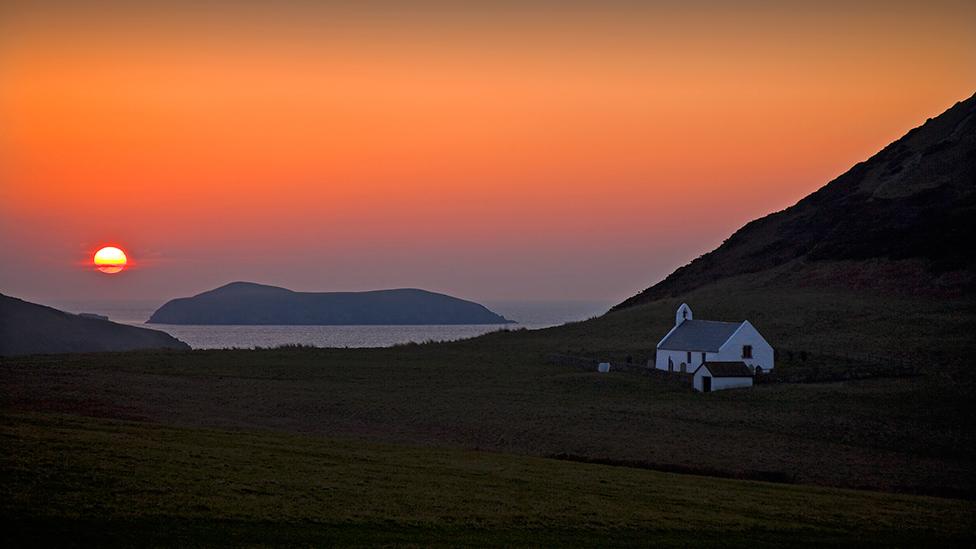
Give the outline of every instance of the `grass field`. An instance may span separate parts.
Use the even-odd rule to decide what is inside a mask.
[[[618,373],[603,375],[548,364],[515,351],[484,352],[483,341],[447,345],[424,345],[393,349],[361,350],[288,349],[257,351],[210,351],[29,357],[5,361],[0,369],[3,406],[5,410],[51,412],[202,428],[270,430],[313,435],[354,437],[369,441],[484,450],[539,456],[559,454],[637,461],[669,470],[671,466],[718,471],[729,477],[780,478],[800,483],[881,489],[935,495],[970,495],[975,494],[973,413],[967,405],[971,393],[932,377],[821,384],[782,384],[699,396],[638,374]]]
[[[976,517],[976,504],[958,500],[719,479],[484,452],[426,448],[264,432],[237,432],[165,427],[151,424],[44,414],[4,414],[0,420],[4,449],[2,454],[4,538],[9,542],[144,545],[167,544],[213,545],[262,544],[380,544],[649,545],[815,545],[849,543],[863,545],[922,545],[972,543],[970,525]]]
[[[971,300],[865,296],[836,291],[755,292],[731,279],[678,300],[649,303],[589,321],[546,330],[501,332],[462,342],[377,349],[282,349],[46,355],[0,359],[0,412],[3,416],[2,466],[4,537],[33,546],[33,540],[204,545],[254,543],[619,545],[642,544],[973,544],[969,532],[976,495],[976,382],[970,364],[974,310]],[[920,364],[923,375],[827,383],[779,384],[701,395],[635,372],[594,373],[546,362],[551,352],[643,362],[669,327],[677,301],[690,301],[698,318],[751,319],[776,347],[811,353],[803,364],[780,359],[779,368],[832,366],[823,346]],[[548,455],[632,465],[617,467],[548,459]],[[712,476],[675,475],[660,471],[696,472]],[[775,479],[777,485],[740,479]]]

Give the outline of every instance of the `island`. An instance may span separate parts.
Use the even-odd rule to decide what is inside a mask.
[[[234,282],[191,297],[170,300],[152,314],[147,322],[152,324],[213,325],[422,325],[507,324],[511,321],[477,303],[446,295],[419,289],[393,289],[357,292],[297,292],[284,288],[248,282]]]
[[[0,356],[86,352],[125,351],[145,349],[172,349],[189,350],[187,344],[161,331],[116,323],[103,318],[94,318],[88,315],[78,315],[0,294]]]

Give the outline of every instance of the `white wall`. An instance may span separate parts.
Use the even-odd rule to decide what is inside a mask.
[[[757,366],[761,366],[764,372],[774,369],[774,353],[772,348],[750,322],[746,321],[740,327],[722,346],[712,359],[710,355],[707,360],[722,361],[742,361],[753,369]],[[752,345],[752,358],[742,358],[742,350],[745,345]],[[665,368],[667,363],[665,359]]]
[[[714,391],[737,388],[747,388],[753,386],[753,377],[728,377],[718,378],[712,377],[711,386],[711,391]],[[693,386],[696,391],[702,391],[703,385],[702,378],[706,376],[711,376],[711,373],[705,368],[699,368],[696,372],[693,381]]]
[[[680,372],[680,367],[681,363],[687,363],[687,373],[693,373],[702,363],[702,351],[692,351],[691,362],[688,363],[687,351],[676,351],[659,349],[656,351],[655,368],[658,369],[668,371],[668,358],[672,358],[673,364],[673,372]],[[705,361],[711,361],[717,360],[718,353],[705,353]]]

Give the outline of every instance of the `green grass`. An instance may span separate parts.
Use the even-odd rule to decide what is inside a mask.
[[[192,544],[197,545],[279,544],[590,545],[821,545],[825,544],[900,545],[973,542],[970,531],[976,504],[958,500],[719,479],[474,451],[426,448],[264,432],[239,432],[167,427],[150,424],[43,414],[2,415],[3,535],[8,543],[39,545],[50,543],[120,545]]]
[[[970,296],[946,297],[891,295],[833,288],[782,286],[777,281],[778,270],[728,278],[695,290],[683,296],[661,300],[617,311],[592,320],[549,329],[488,336],[488,340],[518,345],[527,350],[554,352],[570,351],[599,358],[622,358],[628,355],[641,362],[653,356],[656,344],[673,325],[675,310],[684,301],[693,308],[695,318],[732,321],[750,320],[779,351],[806,351],[810,356],[854,354],[873,356],[880,360],[910,361],[924,368],[964,376],[970,384],[975,377],[970,366],[976,351],[976,338],[971,337],[976,326],[976,299]],[[779,366],[790,367],[784,353],[779,353]]]
[[[545,330],[496,333],[468,341],[377,349],[284,349],[55,355],[0,359],[0,412],[5,416],[2,441],[5,535],[23,543],[35,539],[141,545],[148,539],[161,544],[411,544],[474,545],[743,544],[750,540],[773,545],[835,543],[926,545],[945,542],[972,543],[968,533],[976,487],[976,378],[972,370],[974,310],[972,300],[869,296],[836,290],[755,288],[754,281],[729,279],[681,298],[646,304],[586,322]],[[824,383],[760,385],[751,390],[696,394],[636,373],[599,374],[545,362],[551,352],[644,362],[668,328],[679,301],[689,301],[699,318],[751,319],[777,348],[811,353],[808,361],[779,360],[780,368],[843,368],[827,352],[835,349],[919,363],[924,376]],[[726,477],[783,479],[796,484],[766,484],[543,459],[552,455],[630,463],[657,470],[699,471]],[[835,488],[883,489],[888,494],[844,491]],[[926,499],[920,495],[964,497],[960,500]]]
[[[269,430],[416,445],[488,450],[538,456],[569,454],[591,458],[638,461],[667,470],[674,466],[712,470],[736,477],[785,478],[801,483],[943,495],[976,494],[974,413],[970,409],[971,391],[935,377],[869,380],[843,383],[764,385],[749,391],[729,391],[700,396],[641,375],[617,372],[605,375],[547,364],[515,346],[486,346],[483,340],[450,345],[420,345],[394,349],[352,350],[289,349],[256,351],[199,351],[187,353],[136,353],[34,357],[5,361],[0,369],[0,406],[6,410],[47,411],[203,428]]]

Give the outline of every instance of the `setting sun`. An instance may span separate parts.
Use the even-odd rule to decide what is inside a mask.
[[[96,268],[100,271],[107,274],[113,274],[121,272],[126,266],[128,261],[125,253],[120,248],[108,246],[100,249],[94,254],[93,262]]]

